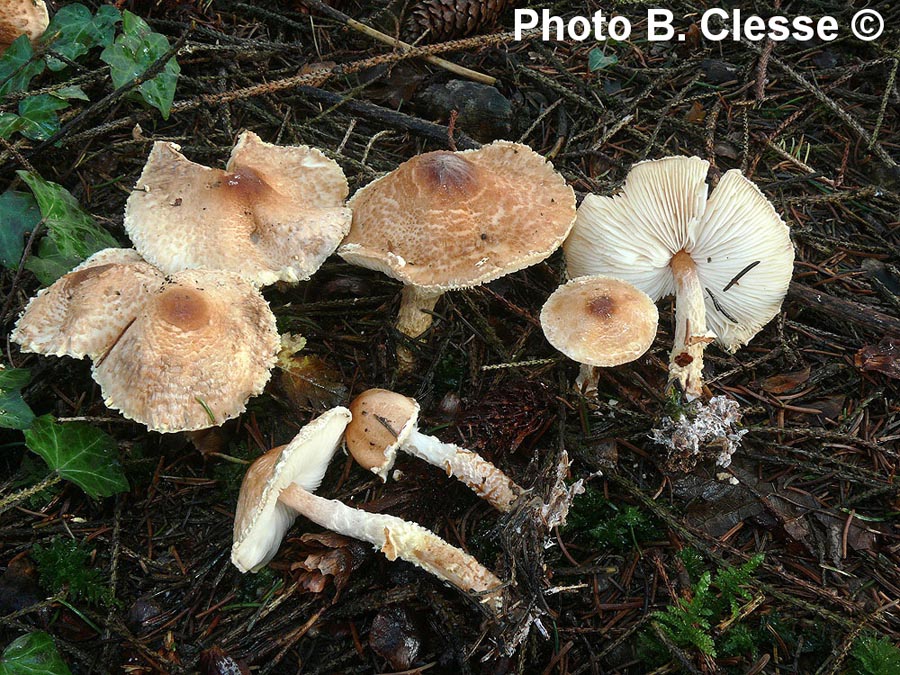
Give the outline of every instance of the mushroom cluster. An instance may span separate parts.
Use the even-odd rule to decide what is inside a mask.
[[[265,143],[250,131],[240,135],[225,171],[191,163],[173,143],[155,143],[136,187],[126,203],[125,226],[137,249],[111,249],[99,252],[30,300],[11,336],[27,352],[90,359],[106,405],[153,430],[164,432],[189,431],[216,426],[242,413],[249,398],[264,391],[280,345],[274,315],[257,287],[280,280],[294,282],[311,276],[349,230],[350,214],[344,204],[349,188],[340,167],[317,150],[303,146],[283,147]]]

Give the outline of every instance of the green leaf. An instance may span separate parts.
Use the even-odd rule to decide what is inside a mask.
[[[148,68],[169,51],[170,46],[167,38],[161,34],[153,32],[144,20],[126,10],[123,14],[123,33],[116,38],[115,42],[101,53],[101,59],[110,66],[111,77],[115,87],[119,88],[140,77]],[[153,78],[141,84],[136,90],[146,102],[160,111],[164,119],[168,119],[172,104],[180,68],[175,59],[171,58],[160,73]]]
[[[616,55],[605,55],[600,48],[594,48],[589,52],[588,63],[589,71],[594,72],[604,69],[610,66],[618,63],[618,59]]]
[[[43,60],[34,58],[33,48],[27,36],[22,35],[13,42],[0,56],[0,96],[13,92],[21,92],[27,90],[32,78],[43,72],[45,65]]]
[[[19,105],[19,116],[23,121],[23,125],[20,131],[27,139],[40,141],[48,139],[60,129],[60,123],[56,112],[69,106],[67,101],[48,94],[42,94],[29,97],[21,101]]]
[[[76,422],[60,424],[49,414],[35,419],[30,429],[25,431],[26,446],[42,457],[51,469],[56,471],[61,477],[78,485],[89,495],[95,498],[106,497],[130,489],[116,455],[116,443],[111,436],[88,424]]]
[[[92,254],[105,248],[118,247],[118,243],[108,232],[96,225],[92,217],[82,209],[75,198],[60,185],[45,180],[37,174],[25,171],[17,171],[18,175],[31,189],[36,199],[49,234],[41,240],[37,256],[43,263],[31,257],[25,267],[35,273],[44,284],[52,277],[50,283]]]
[[[66,86],[51,92],[51,95],[63,99],[75,99],[85,101],[89,101],[89,98],[80,86],[74,85]]]
[[[42,285],[49,286],[62,276],[69,272],[83,260],[79,255],[65,255],[60,252],[58,247],[50,236],[44,236],[38,245],[37,254],[29,257],[26,261],[24,267],[35,275]]]
[[[35,417],[31,409],[23,399],[19,390],[27,384],[30,378],[30,371],[26,369],[0,369],[0,428],[6,428],[24,430],[30,427]]]
[[[24,237],[27,232],[33,231],[40,221],[41,216],[36,202],[31,194],[9,190],[0,195],[0,221],[3,225],[0,229],[0,265],[12,269],[17,268],[24,251]]]
[[[8,645],[0,658],[0,675],[71,675],[71,671],[61,657],[51,636],[41,630],[24,635]]]
[[[41,39],[54,52],[72,61],[76,60],[87,53],[92,47],[107,46],[112,43],[115,32],[115,25],[121,18],[119,11],[111,5],[103,5],[94,16],[88,8],[80,4],[70,4],[62,7],[57,11]],[[65,60],[56,58],[51,54],[46,57],[48,69],[59,72],[68,66]]]
[[[20,368],[4,369],[0,366],[0,390],[13,391],[19,390],[26,386],[30,380],[30,370]]]

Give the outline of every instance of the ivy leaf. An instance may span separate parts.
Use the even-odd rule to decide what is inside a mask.
[[[49,94],[55,97],[68,100],[71,99],[75,99],[85,101],[89,101],[89,98],[80,86],[73,85],[60,88]]]
[[[19,390],[27,384],[30,378],[30,372],[26,369],[0,369],[0,427],[23,430],[30,427],[35,417],[29,406],[24,401]]]
[[[27,232],[33,231],[40,221],[41,215],[33,196],[27,193],[8,190],[0,195],[0,221],[3,225],[0,229],[0,265],[14,270],[18,266],[24,251],[24,237]]]
[[[32,78],[44,72],[45,64],[42,59],[35,59],[31,43],[26,35],[21,35],[0,56],[0,96],[13,92],[21,92],[27,90]]]
[[[170,48],[168,40],[165,36],[154,32],[144,20],[126,10],[123,14],[123,33],[116,38],[115,42],[101,53],[101,60],[109,65],[113,83],[116,88],[120,88],[139,77],[159,59],[167,54]],[[164,119],[168,119],[174,97],[180,67],[174,58],[171,58],[159,74],[139,86],[137,91],[146,102],[160,111]]]
[[[92,217],[82,209],[75,198],[62,186],[45,180],[37,174],[25,171],[17,171],[18,176],[32,189],[48,232],[39,245],[37,258],[30,258],[25,267],[38,275],[42,283],[51,283],[74,266],[92,254],[105,248],[118,247],[118,243],[108,232],[96,225]],[[70,266],[59,272],[64,265]]]
[[[56,244],[50,236],[45,236],[40,241],[37,248],[37,253],[26,260],[24,267],[33,273],[42,285],[48,286],[77,266],[83,259],[76,255],[65,255],[60,252]]]
[[[71,671],[61,657],[50,635],[42,631],[37,631],[25,635],[15,640],[7,646],[0,658],[0,675],[71,675]]]
[[[600,48],[594,48],[589,52],[588,59],[588,67],[591,72],[595,72],[601,70],[618,63],[618,59],[616,55],[605,55]]]
[[[98,46],[107,46],[112,43],[115,32],[115,25],[122,18],[119,12],[113,5],[102,5],[94,16],[86,6],[79,4],[70,4],[62,7],[57,11],[41,39],[51,51],[71,61],[75,60],[87,53],[92,48]],[[54,72],[62,70],[69,65],[66,61],[49,54],[46,58],[48,68]]]
[[[20,131],[25,137],[31,140],[41,141],[49,138],[61,128],[56,112],[69,106],[67,101],[48,94],[42,94],[29,97],[21,101],[19,105],[19,116],[24,121]]]
[[[78,422],[60,424],[49,414],[35,419],[30,429],[24,432],[27,447],[43,458],[50,468],[58,473],[61,477],[78,485],[90,496],[95,498],[106,497],[130,489],[116,455],[116,443],[112,437],[100,430],[87,424]]]

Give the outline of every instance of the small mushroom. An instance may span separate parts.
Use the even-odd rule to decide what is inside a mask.
[[[470,555],[446,542],[428,529],[393,516],[373,513],[349,507],[336,500],[324,498],[314,495],[352,417],[347,408],[337,407],[328,411],[305,426],[289,444],[272,449],[254,462],[247,471],[242,484],[235,516],[232,562],[242,572],[258,570],[274,557],[283,538],[298,514],[334,532],[371,543],[391,560],[401,558],[464,591],[484,594],[481,601],[494,611],[499,611],[502,602],[499,594],[500,580]]]
[[[106,405],[154,430],[165,432],[188,431],[217,426],[241,413],[250,397],[261,393],[270,375],[280,344],[274,316],[265,300],[251,284],[231,272],[189,270],[169,276],[159,289],[149,294],[133,320],[121,333],[111,347],[94,361],[93,376],[100,386]]]
[[[3,5],[0,9],[0,52],[5,51],[20,35],[27,35],[30,41],[34,41],[44,33],[49,24],[49,17],[47,7],[44,0],[4,0]]]
[[[579,384],[584,381],[591,383],[594,367],[609,367],[631,362],[645,353],[652,343],[656,334],[658,321],[658,310],[648,295],[627,282],[600,275],[580,277],[561,286],[550,296],[542,308],[540,319],[543,332],[552,346],[583,366]]]
[[[655,299],[674,293],[676,297],[676,335],[670,358],[670,380],[678,380],[688,399],[698,398],[702,392],[703,350],[714,339],[728,351],[734,351],[749,340],[779,312],[791,278],[794,253],[787,226],[757,187],[737,170],[727,171],[707,200],[706,179],[709,163],[696,157],[672,157],[636,164],[629,173],[621,193],[612,197],[587,195],[579,208],[576,223],[564,246],[569,277],[603,274],[626,280]]]
[[[96,357],[105,353],[132,321],[149,292],[159,289],[164,282],[164,275],[151,265],[142,260],[133,249],[105,249],[95,254],[32,298],[17,323],[11,335],[12,341],[20,345],[22,351],[57,356],[67,355],[75,358]]]
[[[447,291],[480,285],[542,261],[558,248],[572,227],[575,215],[575,194],[549,162],[527,146],[499,140],[480,149],[457,152],[437,151],[416,156],[355,193],[348,203],[354,213],[350,231],[337,253],[350,263],[377,270],[404,282],[397,329],[412,338],[421,335],[432,323],[431,313],[441,295]]]
[[[168,274],[188,269],[217,269],[236,272],[260,287],[279,281],[295,282],[309,278],[335,249],[349,230],[351,214],[344,204],[349,188],[340,166],[316,149],[303,146],[282,147],[263,142],[249,130],[240,135],[225,170],[215,169],[191,162],[180,153],[178,144],[155,142],[141,176],[125,207],[125,228],[141,255]]]
[[[447,471],[448,475],[456,478],[500,511],[510,512],[523,490],[498,468],[477,454],[417,431],[419,405],[414,399],[382,389],[370,389],[356,398],[349,406],[354,416],[346,432],[347,449],[361,466],[373,472],[385,481],[395,462],[398,449]]]

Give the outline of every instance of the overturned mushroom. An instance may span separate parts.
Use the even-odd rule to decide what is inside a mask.
[[[402,333],[416,338],[431,326],[431,313],[441,295],[447,291],[480,285],[544,260],[559,247],[571,229],[575,214],[574,192],[546,160],[525,145],[500,140],[479,149],[459,152],[438,151],[422,154],[400,165],[396,170],[357,191],[348,203],[353,212],[352,228],[337,253],[350,263],[380,271],[405,283],[397,327]]]
[[[690,400],[702,395],[703,350],[714,338],[729,352],[748,342],[779,311],[791,277],[794,254],[787,226],[757,187],[737,170],[727,171],[707,200],[706,179],[709,163],[696,157],[672,157],[636,164],[629,173],[621,193],[612,197],[587,196],[579,208],[576,223],[564,246],[570,278],[601,273],[628,281],[656,300],[673,292],[676,297],[676,335],[670,358],[670,379],[678,381]]]
[[[34,41],[44,33],[49,24],[48,10],[44,0],[4,0],[3,7],[0,7],[0,52],[5,51],[20,35],[27,35],[30,41]]]
[[[346,434],[346,444],[349,451],[360,465],[376,474],[385,481],[395,461],[399,449],[447,471],[448,475],[456,478],[500,511],[510,512],[523,490],[498,468],[477,454],[450,443],[444,443],[436,438],[419,432],[417,428],[419,405],[414,399],[382,389],[370,389],[356,398],[349,406],[354,416]]]
[[[658,310],[649,296],[627,282],[618,279],[597,275],[581,277],[561,286],[548,298],[541,311],[540,320],[543,331],[550,344],[570,358],[582,365],[582,375],[578,378],[591,386],[593,367],[611,367],[634,361],[649,349],[657,332]]]
[[[305,426],[289,444],[272,449],[254,462],[248,470],[242,484],[235,517],[232,563],[242,572],[258,570],[274,557],[284,535],[299,514],[334,532],[371,543],[391,560],[401,558],[464,591],[483,594],[482,601],[493,611],[499,611],[501,604],[499,592],[500,580],[470,555],[446,542],[428,529],[393,516],[372,513],[347,506],[337,500],[325,499],[314,494],[351,418],[349,409],[338,407],[328,411]]]
[[[350,228],[350,210],[343,205],[349,190],[340,166],[317,150],[304,146],[277,146],[263,142],[249,130],[240,135],[224,171],[191,162],[180,153],[178,144],[155,142],[141,176],[125,207],[125,227],[140,254],[168,274],[187,269],[218,269],[238,273],[257,285],[267,285],[279,281],[295,282],[309,278],[335,249]]]

